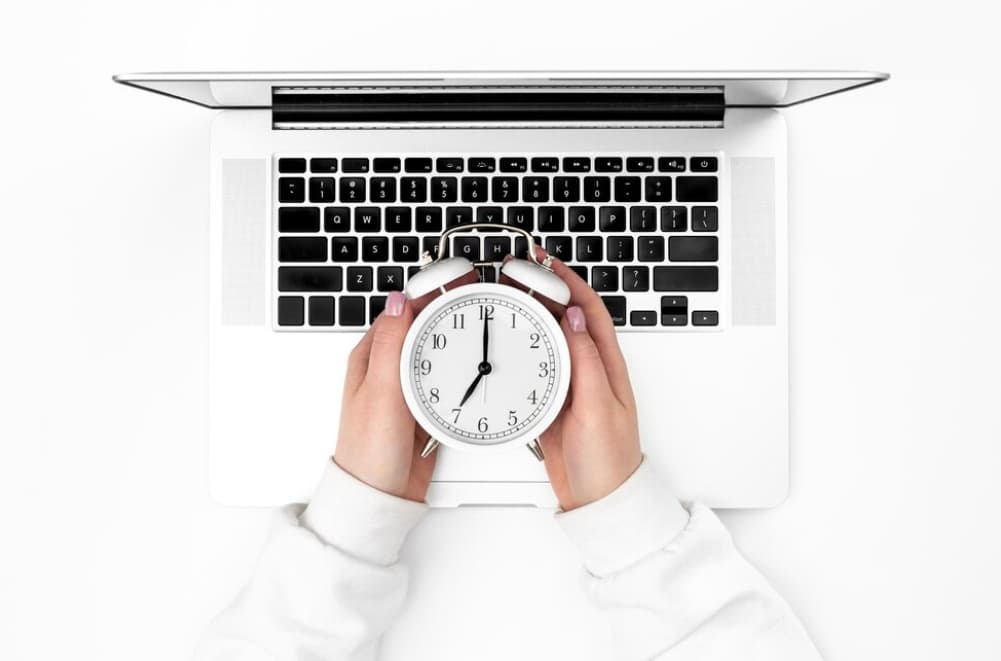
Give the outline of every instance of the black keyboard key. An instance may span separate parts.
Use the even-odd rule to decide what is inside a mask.
[[[483,177],[463,177],[461,181],[461,198],[463,202],[481,203],[487,201],[487,178]]]
[[[471,207],[465,206],[460,207],[456,206],[451,206],[446,208],[445,215],[445,230],[450,229],[462,225],[468,225],[473,223],[473,212]]]
[[[523,236],[517,236],[515,239],[514,256],[521,259],[525,259],[528,258],[527,248],[528,244],[526,238]],[[541,245],[541,238],[537,236],[533,237],[535,245]]]
[[[595,208],[589,207],[570,207],[568,211],[569,217],[569,230],[572,232],[594,232],[596,227],[595,216]]]
[[[584,202],[608,202],[611,198],[611,179],[608,177],[593,176],[584,178]]]
[[[501,207],[495,206],[481,206],[476,208],[474,222],[476,224],[503,224],[504,215],[504,211]],[[486,232],[491,230],[482,230]]]
[[[324,231],[329,233],[340,232],[346,232],[350,230],[350,211],[348,207],[326,207],[324,210]]]
[[[645,310],[643,311],[635,310],[630,313],[630,325],[635,326],[656,326],[657,314],[655,311]]]
[[[407,277],[408,281],[412,277],[422,269],[418,266],[407,266]]]
[[[564,211],[563,207],[557,207],[545,206],[539,208],[539,217],[538,228],[540,232],[561,232],[565,231],[565,226]]]
[[[340,200],[343,202],[366,202],[366,180],[363,178],[345,177],[340,179],[339,186]]]
[[[692,231],[697,232],[714,232],[718,230],[718,211],[717,207],[707,206],[694,206],[692,209]]]
[[[368,173],[370,165],[368,158],[344,158],[341,162],[342,171],[346,173]]]
[[[718,311],[710,310],[704,311],[692,311],[692,322],[693,326],[717,326],[719,323],[719,318]]]
[[[656,231],[657,223],[656,207],[648,206],[635,206],[630,208],[630,230],[634,232],[651,232]]]
[[[404,275],[402,267],[394,266],[380,266],[377,270],[377,289],[382,292],[397,291],[402,291],[404,284]]]
[[[283,292],[340,291],[342,286],[342,268],[338,266],[312,267],[287,267],[283,266],[278,268],[278,289]]]
[[[427,179],[420,177],[403,177],[400,182],[400,196],[402,202],[421,203],[427,201]]]
[[[300,177],[283,177],[279,179],[278,190],[279,202],[284,203],[297,203],[305,201],[305,179]]]
[[[462,172],[464,167],[463,158],[440,158],[442,157],[436,159],[436,168],[439,173],[455,173]]]
[[[384,262],[388,261],[389,255],[389,239],[386,237],[364,237],[362,240],[362,260],[366,262]]]
[[[432,158],[426,158],[412,157],[404,159],[404,168],[407,173],[430,173],[432,170]]]
[[[650,157],[631,157],[626,159],[626,169],[630,172],[652,172],[654,168],[654,159]]]
[[[280,158],[278,161],[278,169],[279,173],[302,173],[306,172],[306,158]]]
[[[714,176],[683,176],[676,178],[676,185],[677,189],[676,193],[678,202],[718,202],[718,179]]]
[[[354,228],[356,232],[363,233],[381,232],[381,209],[378,207],[356,207],[354,211]]]
[[[443,231],[442,217],[442,211],[440,207],[418,207],[416,210],[416,231],[421,232],[439,233]]]
[[[661,262],[665,261],[665,246],[663,237],[659,236],[642,236],[637,238],[637,244],[638,260],[642,262]]]
[[[669,238],[668,251],[669,260],[673,262],[714,262],[718,260],[718,241],[716,236],[673,236]]]
[[[491,183],[492,193],[492,201],[509,203],[518,201],[518,179],[514,177],[494,177]]]
[[[309,201],[315,203],[328,203],[335,201],[335,182],[334,178],[320,177],[314,177],[309,179]]]
[[[374,323],[375,319],[384,311],[387,299],[387,296],[372,296],[369,300],[369,324]]]
[[[310,170],[314,173],[334,173],[338,172],[338,162],[336,158],[312,158],[310,161]]]
[[[626,176],[615,178],[614,187],[615,201],[622,202],[632,202],[641,200],[641,181],[639,177]]]
[[[431,179],[431,197],[430,201],[436,203],[445,203],[457,201],[458,194],[457,185],[457,178],[453,177],[435,177]]]
[[[335,262],[353,262],[358,260],[358,239],[355,237],[334,237],[332,240],[332,260]]]
[[[665,326],[683,326],[687,325],[688,317],[688,299],[684,296],[663,296],[661,299],[661,324]]]
[[[570,270],[577,274],[585,283],[588,282],[588,267],[580,265],[569,265]]]
[[[509,157],[500,159],[500,172],[517,173],[522,173],[527,171],[528,162],[526,158],[522,157]]]
[[[658,158],[658,169],[662,172],[685,172],[685,158],[676,156],[668,156]]]
[[[626,298],[623,296],[601,296],[602,300],[606,307],[613,321],[614,325],[619,326],[625,325],[626,321]]]
[[[623,167],[622,158],[618,157],[595,157],[594,162],[595,172],[621,172]]]
[[[476,173],[491,173],[495,171],[496,167],[496,160],[491,157],[472,157],[468,159],[468,171]]]
[[[439,254],[440,241],[439,237],[429,237],[431,236],[422,238],[423,251],[429,253],[432,258],[437,258]]]
[[[304,298],[297,296],[279,296],[277,304],[277,312],[278,324],[282,326],[301,326],[305,323],[304,312]]]
[[[366,266],[354,266],[346,268],[346,291],[365,292],[372,291],[373,285],[373,278],[372,267]]]
[[[545,249],[551,255],[565,262],[572,260],[572,238],[568,236],[550,236],[545,238]]]
[[[523,187],[522,197],[525,202],[540,203],[544,203],[549,201],[549,179],[546,177],[524,177],[522,181]]]
[[[599,230],[603,232],[624,232],[626,229],[626,214],[625,207],[619,206],[604,206],[599,208]]]
[[[480,260],[480,238],[477,236],[458,236],[454,238],[452,255],[462,257],[474,262]]]
[[[507,224],[529,232],[534,231],[534,211],[532,207],[508,207],[507,214]]]
[[[393,203],[397,201],[396,194],[396,179],[391,177],[375,177],[371,179],[370,201],[380,203]]]
[[[322,237],[279,237],[278,242],[278,256],[280,262],[326,262],[328,257],[328,249],[327,240]]]
[[[338,301],[338,316],[341,326],[364,326],[366,322],[366,301],[365,297],[359,296],[341,296]]]
[[[559,160],[555,157],[535,157],[531,159],[532,172],[555,172],[559,170]]]
[[[591,168],[591,161],[589,157],[565,157],[563,160],[563,170],[566,172],[582,173],[583,172],[590,172]]]
[[[393,261],[400,262],[417,262],[420,256],[419,239],[414,236],[408,236],[404,237],[393,237],[392,241],[393,249]]]
[[[618,270],[616,267],[604,266],[596,266],[592,268],[591,279],[591,285],[594,290],[598,292],[613,292],[618,291]]]
[[[314,207],[281,207],[278,211],[278,228],[279,232],[288,233],[301,233],[318,232],[320,228],[320,213],[318,208]]]
[[[649,271],[647,266],[628,266],[622,268],[622,287],[624,291],[631,292],[645,292],[649,290]]]
[[[714,266],[656,266],[654,270],[654,291],[678,292],[685,291],[718,291],[718,268]]]
[[[603,255],[603,245],[601,237],[591,236],[584,236],[576,238],[576,245],[577,261],[582,262],[595,262],[602,261]]]
[[[373,170],[377,173],[399,173],[401,170],[401,162],[399,158],[389,158],[384,157],[373,159]]]
[[[670,206],[666,207],[661,207],[661,231],[666,232],[683,232],[687,230],[687,208],[679,206]]]
[[[634,260],[633,238],[630,236],[609,236],[606,240],[606,254],[608,262],[630,262]]]
[[[505,256],[511,253],[512,249],[511,238],[507,236],[489,236],[484,239],[484,255],[485,259],[495,261],[502,261]]]
[[[689,162],[691,171],[694,172],[716,172],[718,168],[718,159],[715,157],[692,157]]]
[[[332,297],[310,297],[308,304],[308,309],[309,325],[314,326],[330,326],[334,325],[335,319],[335,299]]]
[[[410,207],[387,207],[385,211],[386,229],[387,232],[396,233],[410,232],[412,228],[412,221],[411,217],[412,213]]]
[[[574,203],[580,201],[580,179],[577,177],[555,177],[553,184],[553,199],[555,202],[568,203]]]
[[[651,176],[645,178],[645,200],[648,202],[667,202],[671,201],[672,188],[670,177]]]

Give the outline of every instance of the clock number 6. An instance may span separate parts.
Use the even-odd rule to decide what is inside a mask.
[[[478,431],[482,433],[488,431],[488,425],[486,417],[482,417],[478,420],[477,427]]]

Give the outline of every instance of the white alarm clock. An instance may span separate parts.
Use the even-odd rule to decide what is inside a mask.
[[[540,262],[532,249],[528,259],[511,259],[500,268],[503,275],[526,288],[527,292],[510,285],[487,282],[463,284],[446,291],[445,285],[480,267],[493,267],[493,262],[473,262],[461,257],[445,257],[450,234],[487,229],[520,233],[532,247],[532,234],[518,228],[492,223],[452,228],[441,235],[437,260],[424,253],[422,269],[409,280],[404,293],[412,300],[436,291],[442,292],[418,314],[405,339],[401,357],[400,376],[405,399],[418,424],[431,435],[421,454],[427,456],[441,443],[460,450],[485,453],[526,445],[538,460],[544,459],[537,437],[553,423],[565,401],[570,381],[570,363],[567,342],[554,314],[533,296],[540,295],[562,306],[569,302],[569,288],[550,268],[551,257]]]

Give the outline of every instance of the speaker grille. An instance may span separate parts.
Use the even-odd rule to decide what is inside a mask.
[[[770,158],[734,158],[730,160],[731,186],[732,252],[732,321],[733,325],[773,326],[776,322],[775,160]]]
[[[265,320],[266,283],[265,249],[267,209],[266,198],[268,161],[264,159],[223,159],[222,164],[222,257],[221,280],[221,320],[224,325],[263,325]]]

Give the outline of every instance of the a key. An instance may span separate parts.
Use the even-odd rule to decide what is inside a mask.
[[[685,172],[685,158],[676,156],[666,156],[658,158],[658,169],[662,172]]]
[[[597,157],[594,159],[595,169],[596,172],[622,172],[622,158],[618,157]]]
[[[564,207],[557,207],[545,206],[539,208],[539,217],[538,228],[540,232],[565,232]]]
[[[402,177],[400,183],[400,196],[402,202],[420,203],[425,202],[427,198],[427,179],[420,177]]]
[[[623,326],[626,322],[626,298],[623,296],[600,296],[609,313],[615,326]]]
[[[353,262],[358,260],[358,239],[355,237],[334,237],[332,240],[332,260],[335,262]]]
[[[386,219],[386,231],[393,233],[411,232],[412,223],[410,207],[387,207],[385,211]]]
[[[522,197],[525,202],[544,203],[549,201],[549,179],[545,177],[524,177],[522,181],[523,190]]]
[[[364,178],[348,177],[342,177],[339,182],[339,188],[340,200],[343,202],[366,202],[366,182]]]
[[[718,168],[718,159],[715,157],[694,157],[690,159],[690,168],[692,172],[716,172]]]
[[[599,209],[599,229],[603,232],[624,232],[626,229],[626,214],[625,207],[619,206],[604,206]]]
[[[626,159],[626,170],[630,172],[651,172],[654,168],[654,159],[650,157],[631,157]]]
[[[387,299],[387,296],[373,296],[369,298],[369,324],[374,323],[375,319],[384,311]]]
[[[534,213],[532,207],[508,207],[507,214],[507,224],[530,232],[534,230]]]
[[[366,322],[366,317],[365,313],[366,301],[365,297],[361,296],[343,296],[338,299],[338,316],[341,326],[364,326]]]
[[[651,206],[635,206],[630,208],[630,230],[634,232],[651,232],[656,230],[657,223],[656,208]]]
[[[615,201],[620,202],[632,202],[641,200],[641,181],[639,177],[625,176],[623,177],[616,177],[614,183]]]
[[[404,160],[404,170],[408,173],[430,173],[432,170],[432,158],[411,157]]]
[[[393,251],[393,260],[397,262],[416,262],[419,258],[419,241],[417,237],[413,236],[407,236],[405,237],[393,237],[392,241]]]
[[[606,240],[606,256],[609,262],[629,262],[633,261],[633,238],[629,236],[609,236]]]
[[[611,198],[611,181],[610,177],[593,176],[584,178],[584,202],[608,202]]]
[[[362,240],[362,260],[368,262],[384,262],[388,261],[389,255],[389,241],[387,237],[364,237]]]
[[[476,236],[458,236],[454,238],[453,249],[453,255],[463,257],[471,261],[480,261],[480,239]]]
[[[555,157],[535,157],[531,159],[532,172],[555,172],[559,170],[559,160]]]
[[[330,326],[334,325],[335,319],[335,301],[334,297],[322,296],[315,296],[309,298],[308,305],[308,311],[309,325],[314,326]]]
[[[457,191],[457,179],[454,177],[433,177],[431,180],[431,202],[453,202],[457,201],[458,192]]]
[[[566,172],[572,172],[576,173],[589,172],[591,169],[591,161],[589,157],[565,157],[563,160],[563,170]]]
[[[596,266],[592,268],[591,279],[591,285],[594,290],[598,292],[613,292],[618,290],[618,270],[616,267],[604,266]]]
[[[394,266],[380,266],[377,270],[377,275],[376,279],[378,291],[386,292],[391,291],[402,291],[404,285],[403,278],[403,268]]]
[[[484,239],[484,251],[486,259],[496,261],[502,261],[505,256],[511,253],[512,248],[510,237],[506,236],[489,236]]]
[[[309,181],[309,201],[315,203],[322,203],[333,202],[335,198],[335,193],[334,178],[320,177],[312,177]]]
[[[279,232],[286,233],[305,233],[318,232],[320,228],[320,213],[318,208],[314,207],[281,207],[278,211],[278,226]]]
[[[580,179],[577,177],[555,177],[553,184],[553,198],[554,202],[571,203],[580,201]]]
[[[665,326],[683,326],[687,325],[688,303],[687,297],[683,296],[661,296],[661,324]]]
[[[714,266],[656,266],[654,270],[654,279],[653,283],[655,291],[671,291],[675,292],[688,291],[718,291],[718,268]]]
[[[663,237],[657,236],[642,236],[637,238],[637,246],[638,260],[642,262],[660,262],[665,261],[665,249]]]
[[[389,177],[372,177],[371,182],[370,201],[381,203],[392,203],[396,202],[396,179]]]
[[[461,198],[463,202],[481,203],[487,200],[487,177],[463,177],[461,181]]]
[[[279,237],[278,242],[278,257],[280,262],[326,262],[328,255],[328,247],[326,238],[321,237]]]
[[[496,206],[481,206],[476,208],[474,223],[478,224],[503,224],[503,208]]]
[[[655,311],[645,310],[643,311],[635,310],[630,312],[630,325],[635,326],[656,326],[657,314]]]
[[[572,260],[572,238],[568,236],[550,236],[545,238],[545,249],[551,255],[565,262]]]
[[[366,266],[352,266],[346,268],[346,287],[347,291],[364,292],[372,291],[373,284],[372,279],[372,267]]]
[[[354,228],[356,232],[363,233],[381,232],[381,209],[378,207],[356,207],[354,211]]]
[[[692,311],[692,322],[693,326],[717,326],[719,323],[719,318],[718,311],[710,310],[706,310],[702,311]]]
[[[718,241],[716,236],[670,236],[668,243],[668,257],[671,262],[714,262],[718,260]]]
[[[591,232],[595,231],[596,224],[595,219],[595,209],[592,207],[570,207],[568,211],[569,217],[569,230],[572,232]]]
[[[464,166],[462,158],[437,158],[435,163],[437,171],[441,173],[455,173],[462,172]]]
[[[310,170],[314,173],[334,173],[338,172],[338,160],[335,158],[310,158]]]
[[[576,238],[576,245],[577,261],[582,262],[596,262],[602,260],[603,249],[602,238],[595,236],[582,236]]]
[[[645,200],[648,202],[667,202],[671,201],[671,179],[667,177],[652,176],[645,179]]]
[[[661,231],[666,232],[683,232],[687,230],[687,208],[679,206],[669,206],[665,207],[661,207]]]
[[[306,158],[278,158],[278,169],[279,173],[304,173],[306,170]]]
[[[284,292],[295,292],[326,291],[333,292],[340,291],[342,286],[342,268],[338,266],[310,267],[287,267],[283,266],[278,268],[278,290]]]
[[[481,173],[491,173],[495,171],[496,167],[496,160],[491,157],[472,157],[468,159],[468,169],[470,172]]]
[[[714,176],[680,176],[676,178],[676,185],[677,189],[676,193],[678,202],[718,202],[718,179]]]
[[[373,170],[377,173],[399,173],[401,170],[401,162],[399,158],[392,158],[382,157],[373,159]]]
[[[528,163],[526,158],[522,157],[509,157],[500,159],[500,168],[501,172],[522,173],[527,171]]]
[[[305,201],[305,182],[304,178],[298,177],[283,177],[279,179],[278,187],[279,203],[297,203]]]
[[[344,158],[341,163],[342,171],[346,173],[367,173],[369,170],[369,160],[366,158]]]
[[[442,210],[438,207],[418,207],[416,210],[416,231],[421,232],[439,233],[443,230],[442,219]]]
[[[278,324],[282,326],[301,326],[305,323],[304,314],[304,298],[299,296],[279,296],[277,303],[277,316]]]
[[[491,186],[492,202],[500,202],[509,203],[518,201],[518,179],[514,177],[496,177],[492,179]]]
[[[629,292],[645,292],[649,290],[649,271],[647,266],[627,266],[622,268],[622,282],[623,290]]]
[[[692,209],[692,230],[695,232],[715,232],[718,228],[718,211],[717,207],[711,206],[694,206]]]
[[[473,219],[473,215],[472,208],[467,206],[451,206],[446,208],[445,215],[445,226],[446,230],[462,225],[467,225],[472,223]]]

